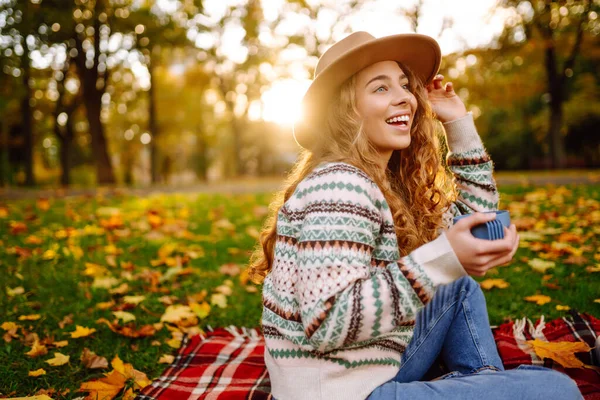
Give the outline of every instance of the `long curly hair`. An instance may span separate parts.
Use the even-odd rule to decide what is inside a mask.
[[[407,255],[413,250],[437,237],[439,229],[443,225],[442,216],[456,195],[456,188],[442,165],[438,134],[439,125],[427,100],[426,90],[421,81],[407,68],[399,63],[402,70],[408,77],[410,89],[417,99],[417,108],[411,129],[411,145],[405,149],[394,151],[384,172],[378,163],[379,157],[377,150],[363,131],[356,105],[355,88],[356,74],[343,84],[338,95],[329,106],[327,125],[322,135],[317,135],[317,142],[311,151],[303,150],[287,177],[283,190],[277,193],[270,205],[269,216],[260,235],[258,244],[250,259],[248,270],[250,279],[259,285],[271,270],[277,234],[277,216],[281,207],[291,196],[300,182],[321,162],[344,162],[357,167],[371,177],[381,190],[392,212],[400,256]]]

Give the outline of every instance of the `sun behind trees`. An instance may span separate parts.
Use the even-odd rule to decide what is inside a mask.
[[[456,15],[473,12],[459,1],[452,10],[439,8],[432,12],[433,0],[401,3],[393,10],[383,10],[369,1],[342,1],[335,4],[291,1],[175,1],[167,3],[99,0],[7,0],[0,5],[0,177],[2,185],[149,185],[155,183],[178,185],[243,176],[281,175],[298,154],[291,133],[291,120],[318,58],[333,41],[349,31],[365,28],[357,24],[379,13],[380,26],[388,25],[445,39],[454,38],[457,50],[445,55],[442,72],[458,83],[461,97],[478,118],[477,123],[499,170],[559,167],[594,167],[600,165],[597,135],[590,135],[599,123],[598,64],[599,4],[590,0],[568,2],[503,0],[489,12],[495,16],[481,22],[481,32],[502,21],[494,37],[474,48],[458,44],[462,27]]]

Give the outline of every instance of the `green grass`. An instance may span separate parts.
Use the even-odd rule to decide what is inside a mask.
[[[154,379],[166,366],[157,362],[161,355],[175,352],[165,342],[172,337],[165,327],[151,337],[136,339],[124,337],[110,331],[107,326],[96,322],[99,318],[114,319],[111,310],[97,309],[97,303],[113,300],[118,304],[122,303],[120,295],[111,295],[107,289],[92,288],[93,277],[84,275],[86,262],[104,265],[110,275],[129,285],[128,295],[143,295],[147,297],[140,305],[127,311],[136,316],[136,325],[157,323],[167,307],[158,299],[166,295],[172,296],[175,304],[187,304],[188,297],[206,290],[208,303],[215,288],[230,278],[234,289],[224,310],[213,304],[209,316],[199,322],[201,328],[232,325],[258,327],[261,313],[260,289],[257,293],[249,293],[238,277],[223,276],[218,268],[225,263],[245,264],[256,241],[251,229],[260,229],[264,216],[257,207],[267,206],[271,194],[252,195],[164,195],[142,198],[128,196],[52,199],[46,212],[32,199],[0,204],[0,273],[2,277],[0,289],[0,323],[11,321],[20,324],[19,337],[10,342],[0,341],[0,395],[22,396],[35,394],[40,389],[71,390],[63,395],[56,393],[51,397],[71,399],[83,395],[77,391],[81,383],[101,376],[106,370],[86,370],[78,359],[85,347],[110,360],[116,355]],[[583,243],[572,243],[574,248],[584,248],[583,256],[590,260],[585,265],[571,265],[564,262],[568,253],[556,258],[556,267],[547,272],[553,275],[549,281],[562,287],[557,291],[544,286],[543,275],[532,270],[525,259],[541,258],[540,254],[526,247],[520,249],[511,265],[497,269],[484,278],[503,278],[510,284],[509,288],[486,291],[491,325],[497,325],[508,319],[527,317],[535,319],[543,314],[548,320],[566,314],[555,309],[558,303],[600,317],[600,304],[592,302],[599,297],[600,272],[586,272],[586,266],[594,266],[599,231],[594,226],[595,211],[600,210],[600,185],[563,188],[546,187],[536,198],[530,194],[540,187],[503,187],[501,208],[511,208],[516,218],[519,206],[524,215],[535,217],[539,225],[531,231],[546,231],[543,242],[552,244],[558,237],[547,228],[558,228],[581,235]],[[193,274],[173,277],[159,286],[160,292],[151,292],[151,284],[142,278],[151,272],[167,273],[169,266],[152,266],[151,261],[158,259],[158,250],[166,243],[178,243],[180,255],[205,253],[182,266],[192,268]],[[24,355],[31,348],[23,344],[25,333],[37,333],[40,339],[68,340],[69,344],[61,349],[48,348],[48,354],[34,358]],[[95,232],[112,208],[118,208],[125,227],[119,231]],[[156,212],[167,225],[156,230],[164,234],[163,238],[149,237],[148,210]],[[87,338],[72,339],[68,333],[75,330],[75,325],[97,328],[97,332]],[[67,365],[51,367],[45,361],[53,356],[54,350],[72,357]],[[524,301],[523,297],[538,293],[549,295],[554,301],[541,306]],[[124,252],[116,256],[117,267],[108,266],[105,246],[111,243]],[[10,233],[12,221],[25,222],[28,232]],[[24,259],[15,254],[16,246],[33,250],[33,255]],[[20,315],[39,314],[41,318],[35,321],[18,321]],[[28,371],[44,368],[48,374],[38,377],[28,377]],[[73,323],[60,328],[58,323],[71,313]],[[42,240],[40,245],[25,243],[30,234]],[[23,286],[24,294],[9,296],[8,290]],[[225,219],[235,225],[235,229],[217,228]],[[65,237],[65,228],[73,227],[79,235]],[[133,263],[133,270],[122,269],[124,261]],[[81,258],[75,257],[72,250],[82,249]]]

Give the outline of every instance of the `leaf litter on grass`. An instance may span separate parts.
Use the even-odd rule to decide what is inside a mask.
[[[108,198],[102,196],[65,200],[48,199],[49,207],[35,205],[26,212],[28,202],[0,205],[0,240],[4,245],[0,258],[1,266],[10,278],[2,292],[11,308],[1,326],[5,342],[17,342],[22,348],[21,355],[34,349],[35,339],[24,341],[36,331],[39,335],[37,347],[46,346],[46,353],[30,359],[32,368],[22,371],[22,380],[32,371],[45,367],[47,383],[57,382],[55,369],[80,366],[91,373],[74,384],[76,389],[107,365],[106,357],[123,356],[130,354],[143,371],[153,371],[152,377],[157,376],[173,349],[179,348],[183,335],[202,332],[204,324],[241,325],[239,317],[258,325],[260,314],[260,288],[249,282],[245,264],[267,213],[268,196],[256,197],[162,195],[148,198]],[[544,290],[550,289],[558,306],[581,304],[565,291],[576,282],[597,280],[594,268],[600,257],[595,251],[600,231],[593,231],[600,220],[599,194],[577,197],[569,188],[520,189],[503,197],[521,234],[522,245],[515,259],[528,258],[498,270],[498,274],[482,286],[491,288],[486,293],[491,318],[498,320],[510,313],[504,304],[516,304],[513,309],[531,313],[545,306],[515,298],[527,292],[545,295]],[[100,394],[104,383],[107,393],[124,396],[126,385],[119,386],[123,378],[113,373],[114,368],[96,386]],[[63,366],[52,367],[45,363],[45,354],[53,354],[64,336],[72,342],[59,351],[71,359]],[[45,300],[51,301],[58,312],[50,313]],[[52,286],[61,279],[73,286]],[[74,294],[67,303],[59,299],[70,293]],[[542,272],[552,277],[547,280],[539,279]],[[148,345],[138,345],[140,340],[148,340]],[[582,265],[584,258],[591,261]]]

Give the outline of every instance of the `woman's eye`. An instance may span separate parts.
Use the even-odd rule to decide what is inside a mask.
[[[376,92],[382,92],[386,90],[387,89],[383,86],[378,87],[375,91]]]
[[[410,91],[411,89],[410,84],[408,83],[404,84],[401,86],[406,90]]]

